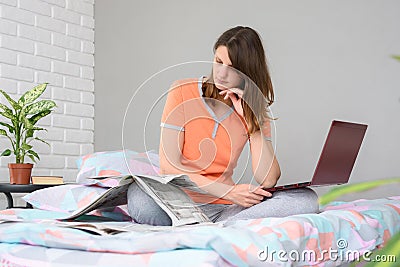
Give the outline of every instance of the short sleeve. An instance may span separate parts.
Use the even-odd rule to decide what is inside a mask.
[[[183,99],[180,86],[178,86],[174,83],[170,89],[168,93],[161,120],[160,126],[165,128],[174,129],[180,131],[184,131],[184,126],[185,122],[184,115]]]
[[[272,140],[271,135],[271,126],[270,119],[267,118],[264,122],[262,126],[261,127],[261,132],[263,136],[264,140],[269,141],[271,141]]]

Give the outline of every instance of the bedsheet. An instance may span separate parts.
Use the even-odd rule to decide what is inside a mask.
[[[55,212],[39,210],[16,209],[0,211],[0,262],[9,266],[69,266],[73,265],[86,266],[261,266],[280,266],[337,266],[357,258],[354,251],[361,254],[382,246],[391,236],[400,231],[400,196],[394,197],[372,200],[360,200],[349,202],[333,202],[321,208],[321,213],[297,215],[280,218],[270,218],[247,220],[203,226],[169,227],[154,228],[154,231],[135,231],[103,236],[95,235],[80,230],[56,226],[42,220],[56,218],[61,214]],[[333,257],[324,251],[336,251]],[[8,220],[21,220],[18,222],[5,222]],[[124,225],[128,222],[116,222]]]

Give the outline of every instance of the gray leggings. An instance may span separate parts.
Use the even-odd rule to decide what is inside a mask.
[[[267,199],[260,203],[251,207],[247,208],[234,204],[233,205],[219,204],[199,204],[204,213],[214,222],[225,221],[232,221],[244,219],[252,219],[272,217],[283,217],[296,214],[313,213],[319,213],[318,195],[312,189],[307,188],[294,189],[274,192],[272,197]],[[129,188],[128,193],[128,210],[131,217],[138,223],[143,224],[167,226],[172,224],[171,220],[167,214],[156,204],[154,200],[141,190],[136,183],[132,183]]]

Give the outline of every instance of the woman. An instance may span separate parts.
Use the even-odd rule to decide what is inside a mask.
[[[248,27],[237,26],[224,32],[218,39],[214,46],[214,63],[210,77],[182,80],[175,82],[169,91],[161,121],[160,158],[161,172],[166,174],[185,173],[201,188],[206,191],[207,195],[190,191],[186,191],[212,221],[232,220],[284,216],[300,213],[318,212],[317,194],[309,188],[275,192],[273,195],[265,189],[272,187],[276,184],[280,176],[280,168],[274,153],[271,141],[270,119],[267,112],[274,99],[274,94],[271,80],[268,70],[263,45],[257,32]],[[134,183],[130,187],[128,193],[128,209],[131,215],[137,222],[154,225],[171,225],[171,221],[167,214],[147,195]],[[248,141],[250,145],[253,175],[259,187],[248,183],[235,185],[232,178],[233,172],[244,146]]]

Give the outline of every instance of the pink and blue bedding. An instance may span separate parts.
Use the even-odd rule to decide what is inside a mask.
[[[333,202],[321,207],[320,214],[306,214],[290,216],[282,218],[266,218],[200,226],[174,227],[149,227],[147,231],[140,230],[140,226],[130,218],[125,206],[98,210],[91,213],[92,219],[103,220],[113,220],[112,225],[122,227],[127,225],[138,226],[137,230],[113,235],[98,235],[78,229],[59,226],[54,224],[54,219],[64,217],[89,202],[106,189],[97,185],[70,184],[39,190],[25,196],[24,200],[32,204],[35,209],[12,209],[0,211],[0,262],[2,266],[272,266],[339,266],[355,259],[358,255],[381,247],[395,234],[400,231],[400,196],[371,200],[359,200],[348,202]],[[84,156],[78,160],[78,183],[84,183],[87,176],[138,173],[155,174],[159,171],[157,154],[152,152],[140,153],[126,150],[123,151],[99,152]],[[334,251],[333,257],[327,251]],[[306,256],[300,256],[304,251]]]
[[[271,266],[336,266],[355,259],[354,253],[344,256],[348,251],[356,251],[361,254],[383,246],[388,239],[400,230],[400,196],[373,200],[360,200],[349,202],[333,202],[321,208],[321,213],[297,215],[280,218],[268,218],[252,220],[244,220],[231,223],[201,226],[177,227],[155,227],[153,231],[136,231],[104,236],[96,235],[77,229],[67,228],[53,225],[50,220],[66,214],[64,212],[33,209],[13,209],[0,211],[0,262],[9,266],[67,266],[71,265],[86,266]],[[309,256],[303,258],[295,256],[296,252],[313,251],[313,257]],[[324,250],[337,250],[336,258],[330,257]],[[285,251],[287,256],[278,257],[276,252]],[[113,223],[124,225],[126,221]]]

